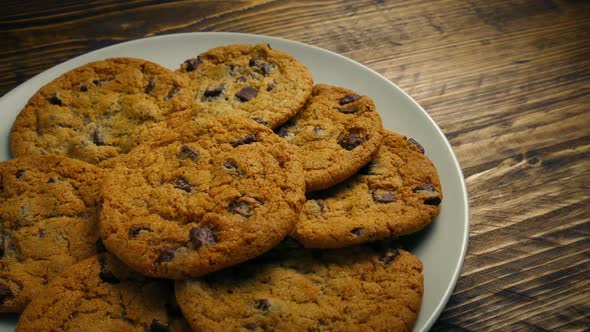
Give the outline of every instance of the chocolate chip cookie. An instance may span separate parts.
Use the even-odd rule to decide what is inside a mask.
[[[370,97],[360,95],[350,90],[322,84],[318,84],[313,88],[312,95],[305,106],[304,110],[274,132],[293,145],[304,166],[306,185],[308,192],[324,189],[344,180],[352,175],[371,159],[378,149],[382,140],[382,122],[373,102]]]
[[[214,48],[191,59],[186,60],[180,67],[179,72],[183,74],[190,79],[193,95],[193,115],[202,117],[223,116],[233,115],[247,117],[271,128],[275,128],[300,111],[311,92],[313,81],[311,75],[305,66],[286,53],[273,49],[268,45],[231,45]]]
[[[190,106],[190,95],[186,79],[163,67],[145,60],[126,58],[112,58],[87,64],[68,72],[46,85],[31,98],[14,123],[11,132],[11,143],[13,156],[40,155],[61,155],[101,165],[120,154],[125,154],[148,136],[157,135],[155,127],[173,113],[187,110]]]
[[[103,169],[77,160],[56,156],[30,156],[11,160],[0,163],[0,312],[21,312],[31,299],[35,298],[42,290],[45,284],[69,266],[96,253],[96,246],[98,239],[98,216]]]
[[[261,258],[209,275],[197,280],[181,280],[176,282],[177,300],[187,320],[195,331],[361,331],[411,331],[420,307],[423,294],[422,264],[417,257],[406,251],[391,246],[386,243],[374,243],[367,245],[334,250],[313,250],[288,247],[276,248]]]
[[[265,127],[247,118],[223,118],[197,119],[152,142],[140,145],[130,153],[119,158],[116,165],[106,177],[103,189],[104,201],[101,213],[101,236],[107,248],[131,267],[149,276],[172,278],[199,276],[246,260],[261,254],[273,247],[291,231],[305,198],[302,165],[295,157],[290,146]]]
[[[301,212],[299,220],[292,235],[307,247],[327,248],[332,247],[342,247],[392,236],[403,235],[415,232],[427,226],[439,212],[442,199],[442,190],[435,166],[424,154],[424,148],[412,139],[386,130],[382,145],[374,159],[348,180],[332,188],[310,194]]]
[[[171,300],[172,282],[147,278],[131,270],[113,256],[106,252],[82,261],[66,270],[59,276],[50,282],[44,291],[36,296],[20,317],[16,331],[37,331],[42,332],[57,331],[149,331],[153,332],[168,331],[190,331],[182,316],[178,316]]]

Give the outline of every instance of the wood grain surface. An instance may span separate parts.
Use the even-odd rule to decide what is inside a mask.
[[[215,1],[162,1],[146,0],[124,1],[51,1],[5,0],[0,7],[0,96],[39,72],[75,56],[109,45],[142,37],[191,31],[224,31],[257,33],[304,42],[337,52],[369,66],[400,86],[423,106],[443,130],[459,159],[467,181],[471,208],[470,244],[462,275],[448,305],[432,330],[582,331],[590,328],[590,1],[537,0],[485,1],[468,0],[446,1],[273,1],[269,0]]]

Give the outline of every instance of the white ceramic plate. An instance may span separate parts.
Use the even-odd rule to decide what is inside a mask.
[[[449,143],[439,128],[424,110],[410,97],[395,85],[369,68],[342,56],[319,48],[295,42],[258,35],[231,33],[186,33],[142,39],[123,43],[98,50],[78,57],[56,66],[34,77],[0,98],[0,160],[10,159],[9,134],[14,119],[32,95],[40,88],[66,71],[95,60],[124,56],[148,59],[172,69],[176,68],[185,60],[215,46],[239,43],[268,43],[274,48],[290,53],[307,66],[312,73],[316,82],[343,86],[373,98],[386,128],[412,137],[424,146],[428,157],[432,159],[438,170],[444,193],[441,213],[430,227],[405,241],[411,251],[418,255],[424,263],[425,291],[422,307],[414,331],[426,331],[432,326],[445,306],[460,274],[467,246],[469,218],[467,192],[460,167]],[[0,316],[0,331],[12,331],[15,325],[15,317]]]

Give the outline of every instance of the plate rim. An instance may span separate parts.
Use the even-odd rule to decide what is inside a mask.
[[[65,71],[61,69],[82,58],[91,58],[102,52],[107,52],[112,49],[116,49],[124,44],[128,46],[148,40],[156,41],[160,39],[209,36],[231,37],[242,36],[248,38],[263,39],[269,42],[277,41],[288,44],[294,44],[298,47],[311,48],[317,51],[327,53],[353,65],[360,66],[377,77],[385,84],[402,94],[413,106],[419,110],[436,130],[439,135],[443,138],[443,142],[450,152],[452,164],[458,173],[458,178],[462,196],[464,213],[461,219],[464,223],[465,232],[460,239],[461,243],[461,248],[457,263],[452,273],[451,281],[447,286],[440,301],[430,316],[425,319],[425,324],[421,331],[428,331],[436,322],[444,310],[457,284],[464,266],[469,240],[470,218],[470,206],[466,180],[457,157],[448,139],[427,111],[406,92],[391,81],[376,71],[364,64],[327,49],[293,40],[260,34],[233,32],[185,32],[181,33],[166,34],[129,40],[104,47],[76,56],[42,71],[18,85],[0,97],[0,105],[17,93],[47,76],[52,80]]]

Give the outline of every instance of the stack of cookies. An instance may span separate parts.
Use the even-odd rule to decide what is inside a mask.
[[[29,101],[12,126],[11,143],[14,159],[0,163],[0,312],[21,313],[17,331],[254,331],[277,330],[310,331],[352,330],[411,331],[423,297],[422,263],[416,256],[400,248],[396,238],[424,229],[438,215],[443,194],[436,170],[416,140],[385,130],[372,99],[345,88],[319,84],[315,85],[307,68],[290,55],[265,45],[231,45],[215,48],[183,62],[175,72],[142,59],[116,58],[90,63],[66,73],[41,89]]]

